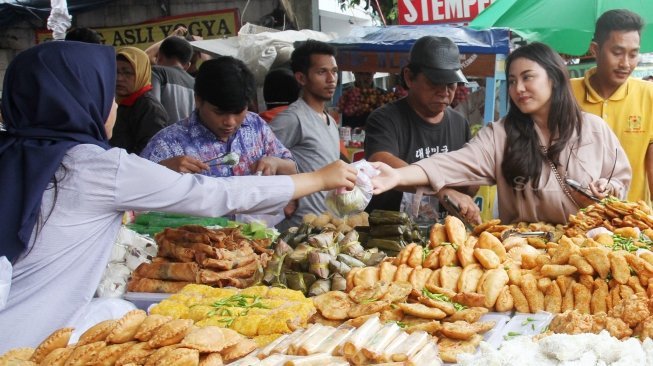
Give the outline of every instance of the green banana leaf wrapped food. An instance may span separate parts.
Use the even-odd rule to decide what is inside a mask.
[[[334,258],[330,255],[316,250],[312,251],[308,254],[309,272],[314,274],[318,277],[324,279],[329,278],[329,263],[332,258]]]
[[[320,295],[330,291],[331,287],[331,280],[327,279],[318,279],[311,285],[308,292],[308,296],[312,296],[311,297]]]
[[[337,255],[337,260],[346,264],[350,267],[365,267],[365,264],[359,260],[346,254],[341,253]]]
[[[336,273],[332,276],[331,281],[331,290],[334,291],[345,291],[346,289],[346,277],[339,274],[340,273]]]
[[[351,267],[345,263],[336,259],[332,258],[329,262],[329,268],[332,273],[336,273],[346,277],[347,274],[351,271]]]
[[[287,287],[294,290],[301,291],[305,296],[308,292],[308,290],[311,286],[317,279],[315,275],[310,273],[300,272],[288,271],[284,273],[286,278]]]

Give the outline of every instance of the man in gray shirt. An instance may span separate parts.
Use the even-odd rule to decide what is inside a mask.
[[[152,89],[151,93],[164,107],[168,115],[167,126],[189,117],[195,107],[194,98],[194,78],[185,71],[189,68],[193,50],[191,44],[182,37],[172,36],[165,39],[161,44],[156,59],[156,65],[152,65]]]
[[[326,43],[314,40],[308,40],[293,51],[291,58],[291,68],[298,82],[301,86],[301,97],[273,119],[269,125],[283,145],[289,149],[295,159],[300,173],[314,171],[340,158],[338,126],[333,119],[325,110],[325,104],[331,100],[335,92],[338,76],[338,70],[335,58],[336,51],[334,47]],[[325,202],[326,192],[318,192],[298,200],[296,208],[291,203],[284,211],[286,219],[277,226],[282,230],[301,224],[303,216],[309,213],[319,214],[328,211]]]

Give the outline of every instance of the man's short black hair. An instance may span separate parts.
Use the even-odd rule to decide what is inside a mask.
[[[71,30],[66,33],[65,40],[68,41],[77,41],[81,42],[98,44],[102,44],[102,38],[98,32],[90,28],[76,28]]]
[[[182,64],[189,63],[193,55],[193,49],[190,43],[185,39],[177,36],[173,36],[165,39],[161,44],[159,49],[159,53],[170,59],[176,59]]]
[[[271,70],[265,77],[263,88],[263,93],[265,102],[268,109],[284,105],[289,105],[298,99],[300,90],[300,86],[292,72],[286,68],[278,68],[280,69]]]
[[[254,100],[256,91],[254,75],[252,73],[242,61],[229,56],[223,56],[218,58],[202,62],[196,77],[194,89],[196,95],[203,100],[215,106],[224,112],[231,113],[240,113]]]
[[[593,41],[600,45],[601,45],[609,38],[611,31],[637,31],[641,36],[641,31],[644,26],[644,21],[639,15],[626,9],[613,9],[605,12],[597,19]]]
[[[315,54],[324,55],[336,56],[336,48],[327,43],[315,40],[309,39],[299,46],[295,48],[291,56],[291,68],[294,73],[299,72],[307,74],[311,64],[311,55]]]

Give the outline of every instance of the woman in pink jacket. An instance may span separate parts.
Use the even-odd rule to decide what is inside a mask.
[[[447,154],[437,154],[405,168],[395,169],[379,164],[383,173],[375,179],[376,194],[397,186],[414,186],[429,185],[436,192],[445,187],[497,184],[500,220],[507,223],[523,221],[534,222],[567,223],[567,216],[594,202],[565,183],[570,179],[579,182],[585,191],[599,199],[612,195],[625,198],[631,179],[631,168],[619,141],[603,120],[596,116],[581,112],[570,90],[568,76],[563,59],[554,51],[542,43],[533,43],[515,50],[506,60],[506,75],[509,85],[510,109],[506,117],[483,128],[478,135],[461,149]],[[463,205],[461,212],[471,220],[473,211]]]

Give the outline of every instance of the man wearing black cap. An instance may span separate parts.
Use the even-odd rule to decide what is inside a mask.
[[[436,154],[454,151],[462,147],[471,137],[469,123],[462,115],[448,107],[453,100],[458,82],[468,82],[461,71],[458,47],[449,39],[444,37],[426,36],[417,40],[411,49],[409,63],[402,71],[402,78],[408,90],[407,97],[379,108],[372,113],[367,121],[365,148],[366,158],[370,161],[381,161],[395,168],[399,168]],[[475,212],[480,221],[479,210],[470,196],[474,193],[477,187],[470,187],[463,192],[446,188],[438,192],[438,198],[442,199],[446,195],[457,204]],[[368,211],[375,209],[399,210],[404,193],[393,190],[372,198]],[[436,204],[431,204],[441,218],[444,214]],[[412,200],[412,195],[406,195],[405,203]]]

